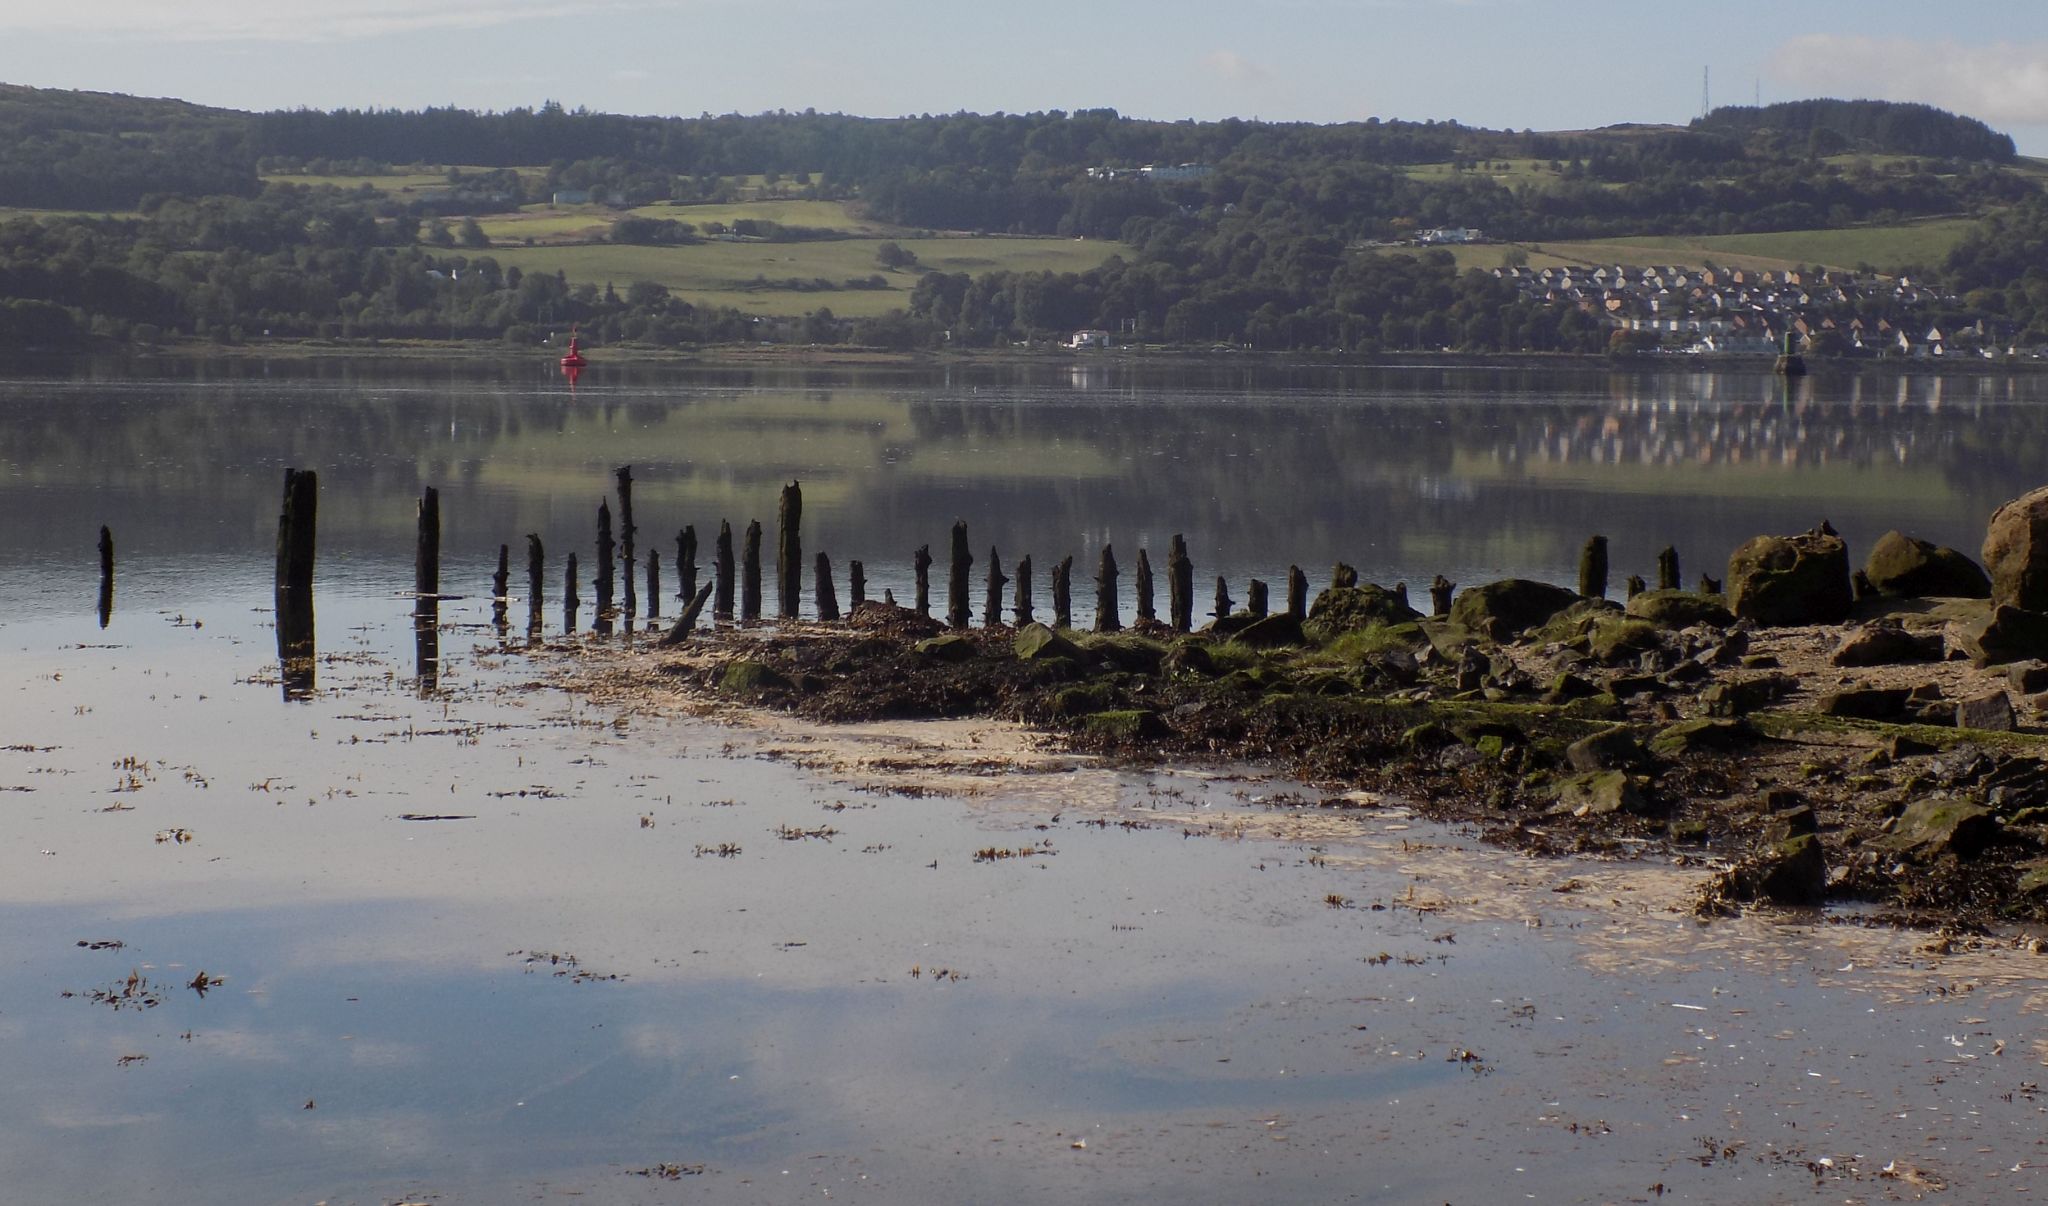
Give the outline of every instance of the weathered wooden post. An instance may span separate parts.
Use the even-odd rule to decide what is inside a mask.
[[[734,618],[735,568],[733,537],[729,521],[721,520],[720,530],[715,542],[714,571],[716,589],[714,599],[714,620],[730,621]]]
[[[1579,566],[1579,592],[1582,597],[1605,600],[1608,587],[1608,541],[1604,535],[1595,535],[1589,538],[1582,550]]]
[[[685,640],[693,630],[707,602],[713,594],[715,583],[705,583],[686,604],[679,618],[659,643],[665,646],[673,646]]]
[[[815,598],[816,618],[821,621],[835,621],[841,618],[828,554],[819,551],[815,558]]]
[[[744,535],[742,567],[740,618],[744,622],[758,621],[761,617],[762,601],[762,575],[761,552],[763,528],[757,519],[749,523]]]
[[[101,572],[98,599],[98,615],[100,628],[104,630],[110,625],[114,594],[114,548],[110,528],[104,525],[100,529],[98,544]]]
[[[778,618],[795,619],[799,616],[801,588],[801,545],[800,526],[802,507],[800,484],[794,480],[782,489],[778,514],[778,550],[777,554]]]
[[[1398,581],[1393,589],[1392,593],[1397,604],[1402,608],[1410,608],[1409,599],[1406,581]]]
[[[1432,616],[1437,618],[1448,617],[1456,585],[1439,573],[1434,579],[1430,588]]]
[[[1054,627],[1061,629],[1072,628],[1071,615],[1071,576],[1073,559],[1070,555],[1063,558],[1055,567],[1052,580],[1052,591],[1054,611]]]
[[[1017,563],[1015,571],[1015,584],[1013,598],[1013,622],[1020,628],[1033,622],[1032,575],[1032,559],[1027,555]]]
[[[623,578],[624,614],[629,620],[637,615],[635,571],[638,566],[635,543],[636,531],[632,503],[632,482],[631,465],[621,465],[615,472],[620,505],[619,518],[619,562],[624,568]]]
[[[1001,589],[1010,579],[1003,573],[997,549],[992,545],[987,570],[983,627],[997,627],[1001,625]]]
[[[1681,578],[1679,555],[1674,546],[1668,546],[1659,554],[1657,564],[1658,590],[1680,590]]]
[[[438,596],[440,529],[438,493],[434,487],[426,487],[418,501],[416,509],[417,526],[414,599],[421,600]]]
[[[648,605],[647,610],[647,618],[653,619],[659,616],[661,594],[660,589],[659,549],[649,549],[646,564]]]
[[[577,629],[577,616],[580,606],[578,579],[578,555],[571,551],[567,558],[565,572],[564,611],[564,631],[572,634]]]
[[[526,537],[528,544],[528,629],[530,634],[538,634],[543,626],[544,586],[544,552],[543,543],[537,534],[529,533]]]
[[[611,512],[607,502],[601,501],[598,511],[597,526],[597,547],[596,592],[594,626],[598,631],[607,631],[614,615],[614,567],[615,543],[613,537]]]
[[[293,469],[286,472],[278,536],[276,578],[276,617],[283,697],[289,700],[309,698],[315,686],[315,621],[313,583],[317,521],[317,476],[314,471]]]
[[[1639,575],[1631,574],[1626,581],[1627,598],[1632,599],[1647,590],[1647,582]]]
[[[1287,613],[1297,619],[1306,619],[1308,606],[1308,583],[1305,573],[1296,565],[1290,565],[1288,573],[1287,594]]]
[[[1249,582],[1248,589],[1247,613],[1255,620],[1267,618],[1269,605],[1267,584],[1260,580],[1254,579]]]
[[[509,582],[510,576],[509,553],[509,545],[501,544],[497,567],[492,579],[493,605],[493,623],[501,629],[506,625],[509,602]]]
[[[1710,577],[1702,573],[1699,579],[1699,584],[1698,588],[1700,593],[1710,595],[1718,595],[1722,593],[1722,585],[1721,581]]]
[[[1138,553],[1134,579],[1134,587],[1137,619],[1141,622],[1156,621],[1156,616],[1153,573],[1150,564],[1147,550],[1141,547]]]
[[[857,559],[849,562],[849,608],[857,608],[866,601],[866,583],[863,561]]]
[[[1105,544],[1101,550],[1096,581],[1096,609],[1095,632],[1115,632],[1121,630],[1120,609],[1117,586],[1118,568],[1111,545]]]
[[[929,573],[933,560],[928,545],[921,545],[916,551],[913,562],[915,574],[915,610],[920,614],[928,617],[930,613],[930,588]]]
[[[1333,566],[1330,584],[1332,588],[1356,588],[1358,581],[1358,576],[1355,568],[1345,563],[1339,562]]]
[[[1187,632],[1192,630],[1192,588],[1193,568],[1183,537],[1177,533],[1171,540],[1168,560],[1170,624],[1178,631]]]
[[[947,619],[948,626],[954,628],[967,628],[970,622],[969,601],[969,574],[973,559],[969,550],[967,526],[964,520],[957,520],[952,528],[949,573],[949,603]]]
[[[1219,575],[1216,580],[1213,610],[1212,614],[1214,619],[1219,621],[1227,619],[1232,612],[1233,602],[1229,590],[1226,577]]]
[[[698,567],[697,562],[698,545],[694,525],[686,525],[677,535],[677,555],[675,566],[678,578],[678,600],[686,602],[695,596],[697,586]]]

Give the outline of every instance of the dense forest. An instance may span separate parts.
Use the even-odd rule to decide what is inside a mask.
[[[1571,307],[1545,307],[1438,251],[1361,255],[1358,247],[1457,224],[1514,240],[1810,229],[1938,215],[1989,215],[1945,268],[1979,313],[2048,339],[2048,289],[2040,250],[2048,217],[2038,184],[2011,169],[2012,141],[1974,121],[1921,106],[1829,101],[1719,110],[1689,127],[1623,127],[1569,134],[1479,130],[1448,122],[1141,122],[1107,110],[872,119],[809,112],[669,118],[625,117],[546,106],[494,114],[457,110],[240,113],[167,101],[0,86],[0,206],[125,213],[126,217],[20,216],[0,224],[0,335],[17,344],[78,346],[95,340],[429,337],[530,340],[575,321],[598,338],[665,345],[736,340],[851,341],[892,348],[993,344],[1097,326],[1149,341],[1362,352],[1419,349],[1600,351],[1613,342],[1601,321]],[[469,214],[511,207],[558,189],[593,189],[628,205],[706,199],[748,173],[802,181],[804,196],[854,201],[871,220],[913,228],[1118,239],[1134,250],[1087,273],[925,274],[900,313],[844,322],[822,307],[803,319],[762,319],[689,305],[648,281],[602,286],[500,266]],[[466,164],[444,187],[410,200],[373,190],[263,182],[259,173],[363,173],[406,164]],[[698,240],[690,223],[633,217],[612,228],[613,241],[656,244]],[[1129,170],[1147,164],[1202,164],[1199,170],[1159,180]],[[738,233],[789,241],[825,233],[763,226]]]

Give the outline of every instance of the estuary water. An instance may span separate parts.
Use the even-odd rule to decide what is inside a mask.
[[[978,556],[1076,558],[1077,603],[1104,542],[1126,566],[1184,533],[1199,574],[1275,582],[1300,563],[1317,586],[1338,559],[1378,582],[1570,577],[1585,536],[1607,534],[1618,579],[1675,544],[1693,578],[1750,535],[1832,521],[1858,551],[1889,527],[1973,551],[1992,507],[2040,482],[2048,406],[2039,377],[1812,378],[1590,370],[1156,370],[1109,365],[870,370],[605,368],[569,388],[541,370],[245,362],[23,365],[0,381],[0,916],[0,1161],[8,1200],[293,1202],[712,1201],[1869,1201],[2039,1192],[2044,958],[2010,935],[1964,950],[1808,915],[1697,923],[1684,906],[1698,868],[1530,861],[1371,802],[1223,766],[1125,771],[1051,754],[996,724],[845,733],[604,705],[542,685],[597,647],[645,637],[565,632],[551,603],[543,649],[493,631],[487,593],[499,546],[542,536],[553,600],[573,550],[589,597],[598,505],[631,463],[641,549],[658,548],[671,596],[675,531],[760,519],[771,535],[779,486],[803,482],[805,544],[909,599],[909,553],[966,520]],[[278,503],[286,467],[320,472],[317,690],[283,700],[270,612]],[[421,681],[409,613],[415,497],[441,492],[444,592],[437,676]],[[116,543],[116,595],[103,628],[97,611],[99,526]]]

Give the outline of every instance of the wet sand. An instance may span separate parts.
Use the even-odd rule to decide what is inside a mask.
[[[449,607],[442,692],[418,699],[405,665],[410,635],[390,601],[339,602],[321,623],[349,637],[324,660],[316,699],[282,704],[262,614],[208,607],[204,620],[135,606],[106,637],[61,617],[10,624],[0,790],[0,1032],[13,1072],[0,1104],[0,1161],[21,1201],[174,1198],[292,1202],[967,1200],[1215,1201],[1973,1201],[2035,1189],[2042,1131],[2039,956],[2001,937],[1960,947],[1831,915],[1761,914],[1703,923],[1687,911],[1697,870],[1642,861],[1532,860],[1414,817],[1393,800],[1343,799],[1225,767],[1125,770],[1039,748],[1022,731],[986,724],[828,730],[757,718],[655,714],[546,685],[572,654],[500,655],[473,607]]]

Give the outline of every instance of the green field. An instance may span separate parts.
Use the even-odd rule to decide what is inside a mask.
[[[439,166],[423,165],[416,171],[371,175],[320,175],[285,173],[265,173],[258,178],[267,183],[285,183],[309,186],[331,186],[344,189],[353,189],[368,185],[377,191],[394,194],[448,186],[447,171],[459,170],[466,175],[475,175],[499,169],[464,165]],[[543,167],[521,167],[512,169],[526,182],[546,177],[547,169]]]
[[[885,237],[898,229],[881,223],[871,223],[853,216],[843,202],[807,200],[765,200],[731,204],[663,204],[643,206],[628,211],[634,216],[687,222],[701,229],[713,222],[729,225],[738,220],[770,221],[781,225],[854,232],[872,232]]]
[[[699,305],[730,306],[755,315],[800,315],[824,306],[840,317],[868,317],[906,306],[917,273],[882,273],[875,256],[881,239],[851,239],[811,243],[709,243],[677,247],[647,247],[604,244],[494,248],[490,254],[502,264],[519,266],[524,271],[563,272],[572,283],[613,284],[621,289],[639,279],[666,285],[676,296]],[[1112,254],[1128,254],[1131,249],[1115,243],[1066,239],[970,238],[898,239],[928,269],[976,274],[999,270],[1077,272],[1095,267]],[[822,278],[836,284],[878,273],[889,281],[889,289],[812,291],[748,287],[759,276],[772,281]]]

